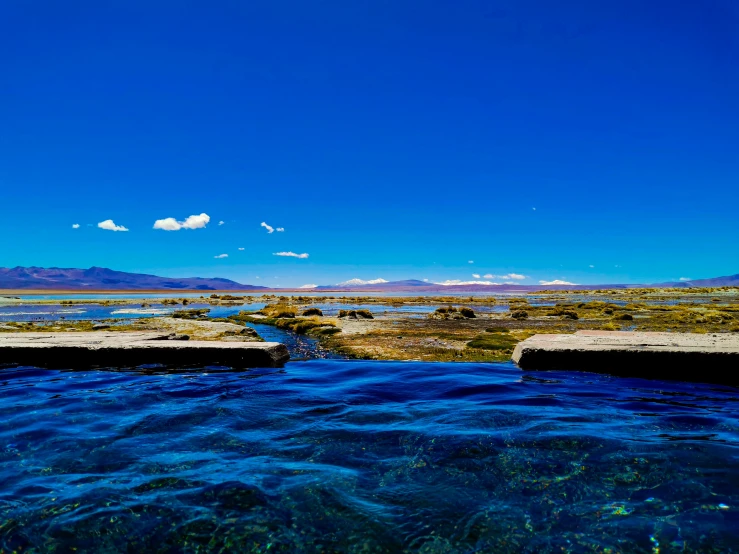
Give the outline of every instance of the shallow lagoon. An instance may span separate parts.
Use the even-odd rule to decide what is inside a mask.
[[[739,391],[733,388],[618,378],[586,373],[525,373],[510,364],[448,364],[313,360],[288,363],[283,370],[230,371],[218,368],[170,373],[159,369],[116,371],[58,371],[5,367],[0,380],[0,550],[68,551],[73,544],[81,551],[238,551],[489,552],[629,552],[736,551],[739,545]]]
[[[193,303],[186,306],[174,306],[152,303],[150,307],[144,308],[134,305],[109,305],[86,304],[64,305],[42,304],[0,305],[0,322],[7,321],[32,321],[36,322],[66,320],[72,321],[118,319],[126,320],[170,315],[177,310],[189,309],[206,308],[210,310],[208,314],[211,317],[226,317],[237,313],[242,310],[257,310],[264,307],[265,303],[255,303],[244,306],[212,306],[208,304]]]

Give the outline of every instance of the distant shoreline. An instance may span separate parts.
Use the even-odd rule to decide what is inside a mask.
[[[130,294],[134,293],[147,294],[172,294],[185,293],[190,294],[199,293],[203,295],[216,294],[247,293],[268,293],[276,289],[251,289],[235,290],[231,289],[225,290],[180,289],[116,289],[112,290],[100,289],[81,290],[79,289],[0,289],[0,296],[17,295],[37,295],[60,294]]]

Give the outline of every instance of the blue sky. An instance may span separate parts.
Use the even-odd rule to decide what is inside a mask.
[[[733,1],[573,1],[217,2],[64,2],[8,0],[0,9],[0,266],[101,266],[173,276],[224,276],[246,283],[287,286],[364,279],[486,280],[500,282],[511,274],[526,276],[525,284],[559,279],[577,283],[648,282],[739,273],[739,4]],[[153,228],[155,221],[170,218],[180,222],[204,212],[211,219],[205,227],[167,231]],[[108,219],[129,231],[104,230],[97,225]],[[308,258],[274,256],[276,252],[308,253]]]

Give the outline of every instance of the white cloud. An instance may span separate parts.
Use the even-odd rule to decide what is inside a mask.
[[[424,282],[428,282],[430,280],[428,278],[424,278],[423,280]]]
[[[535,211],[536,211],[536,207],[532,207],[532,210]]]
[[[266,223],[267,222],[261,222],[260,226],[265,228],[269,234],[273,233],[274,232],[274,228]]]
[[[289,251],[287,252],[277,252],[272,254],[276,256],[287,257],[293,257],[301,259],[305,259],[309,257],[309,254],[305,253],[300,254]]]
[[[276,228],[276,231],[279,232],[284,232],[285,230],[284,228],[280,227]]]
[[[228,254],[222,254],[214,256],[214,258],[219,259],[228,258]]]
[[[156,220],[152,228],[168,231],[177,231],[183,229],[191,229],[191,230],[203,228],[209,223],[210,217],[206,213],[202,213],[199,215],[192,215],[186,218],[185,221],[178,221],[172,217]]]
[[[568,282],[563,280],[559,280],[547,281],[541,280],[538,282],[542,285],[577,285],[576,283]]]
[[[80,227],[80,225],[76,223],[72,225],[72,228],[75,229],[79,229]]]
[[[243,251],[246,249],[242,247],[239,247],[238,249],[239,251]]]
[[[182,224],[175,219],[170,217],[164,219],[156,220],[153,226],[154,229],[159,229],[167,231],[176,231],[182,228]]]
[[[387,280],[380,278],[372,280],[364,280],[356,278],[343,282],[337,284],[340,285],[368,285],[385,283],[389,282]]]
[[[499,285],[500,283],[493,282],[489,281],[478,281],[480,280],[472,281],[451,280],[447,280],[443,282],[434,283],[434,284],[446,286],[459,285]]]
[[[589,264],[589,268],[594,268],[595,266],[591,264],[590,266]]]
[[[527,279],[527,276],[520,274],[512,273],[508,273],[510,274],[502,275],[498,276],[499,278],[509,280],[522,280]]]
[[[225,222],[221,220],[221,221],[218,222],[219,227],[220,226],[224,225]]]
[[[492,279],[497,277],[497,278],[510,281],[511,280],[524,280],[528,278],[527,276],[521,274],[511,273],[503,275],[494,275],[489,273],[484,275],[483,274],[483,278],[488,279]],[[473,277],[479,277],[479,275],[473,274]],[[509,282],[505,284],[510,284]]]
[[[679,281],[690,281],[693,279],[686,277],[681,277],[680,276]]]
[[[182,225],[185,229],[194,229],[203,228],[210,222],[210,217],[206,213],[202,213],[199,215],[192,215],[188,217]]]
[[[469,260],[468,263],[470,264],[474,264],[474,261],[473,260]]]
[[[472,277],[476,279],[480,279],[480,274],[472,274]]]
[[[306,284],[299,287],[301,289],[311,289],[316,288],[319,286],[316,284]]]
[[[105,230],[116,231],[127,231],[130,230],[123,226],[119,226],[114,223],[112,219],[108,219],[97,224],[98,227]]]

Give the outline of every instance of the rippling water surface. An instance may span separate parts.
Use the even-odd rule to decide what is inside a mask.
[[[443,364],[312,360],[290,363],[283,369],[232,371],[215,368],[166,373],[159,370],[101,371],[55,371],[9,366],[0,371],[0,551],[109,552],[285,551],[294,552],[632,552],[735,551],[739,548],[738,389],[617,378],[583,373],[525,373],[508,364]]]

